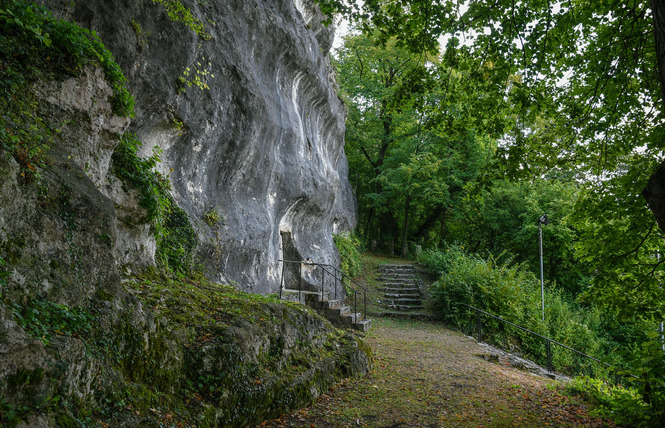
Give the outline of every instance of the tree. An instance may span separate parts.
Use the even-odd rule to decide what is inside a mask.
[[[398,234],[398,226],[394,211],[388,203],[384,189],[385,180],[378,180],[384,169],[384,164],[392,149],[404,141],[413,139],[422,127],[415,112],[415,106],[418,94],[423,92],[428,80],[428,74],[421,61],[421,57],[390,43],[384,48],[377,46],[372,35],[355,35],[347,37],[343,47],[338,53],[334,61],[340,77],[341,87],[349,109],[349,119],[347,123],[347,149],[352,175],[351,179],[359,196],[360,220],[367,234],[374,239],[384,236],[394,241]]]
[[[539,273],[538,228],[538,218],[546,212],[551,223],[543,228],[544,271],[546,280],[574,297],[587,288],[591,276],[586,263],[581,263],[576,254],[575,247],[578,243],[580,234],[571,220],[580,189],[573,183],[556,180],[543,180],[512,182],[503,180],[493,183],[492,188],[486,188],[460,204],[451,228],[449,242],[461,244],[472,253],[489,254],[503,262],[510,260],[519,263],[526,263],[535,275]]]
[[[389,249],[396,241],[405,255],[410,237],[427,238],[438,221],[442,235],[445,231],[446,211],[465,195],[465,184],[475,179],[480,168],[492,151],[491,139],[477,135],[475,128],[484,128],[469,119],[479,116],[467,114],[483,97],[470,95],[466,77],[473,74],[476,79],[486,80],[481,68],[454,69],[452,65],[460,65],[463,53],[450,53],[440,58],[413,54],[390,41],[384,46],[377,45],[375,35],[356,34],[347,38],[335,61],[341,85],[349,110],[346,141],[352,181],[358,197],[361,231],[367,239],[383,240]],[[478,83],[474,90],[476,95],[483,85]]]
[[[665,89],[665,0],[615,0],[588,2],[554,2],[547,0],[514,1],[510,0],[467,1],[463,10],[458,3],[439,0],[369,0],[355,9],[348,1],[322,0],[323,8],[343,10],[369,27],[375,27],[384,41],[396,34],[402,45],[416,52],[431,51],[442,34],[465,41],[470,53],[482,63],[491,65],[492,79],[504,82],[504,95],[514,107],[513,126],[507,127],[496,157],[498,171],[514,178],[541,176],[552,171],[564,172],[574,169],[586,182],[585,212],[591,215],[603,212],[603,218],[619,218],[623,214],[636,214],[638,205],[650,209],[658,229],[642,215],[631,226],[608,229],[592,261],[598,271],[596,286],[602,290],[612,277],[600,278],[606,273],[615,272],[617,252],[605,253],[606,249],[615,248],[609,241],[621,243],[628,232],[639,245],[639,237],[661,235],[665,230],[665,164],[662,150],[665,139],[663,96]],[[623,274],[613,274],[618,281],[637,272],[642,279],[633,285],[661,303],[665,301],[665,293],[659,283],[661,261],[647,255],[655,244],[662,253],[662,239],[655,239],[648,244],[649,251],[639,251],[624,259]],[[624,305],[638,309],[641,293],[626,295],[624,299],[603,298],[615,292],[598,292],[597,298],[615,308]],[[594,240],[593,228],[583,228],[582,242]],[[661,304],[644,314],[665,313],[665,307]]]

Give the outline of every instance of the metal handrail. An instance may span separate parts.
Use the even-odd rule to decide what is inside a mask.
[[[320,292],[322,301],[324,296],[325,274],[327,273],[334,281],[334,295],[337,296],[337,287],[338,283],[345,286],[354,294],[354,309],[353,313],[357,313],[358,288],[362,290],[363,298],[363,318],[367,318],[367,288],[359,284],[354,281],[337,267],[332,265],[305,261],[287,260],[278,260],[283,264],[299,264],[299,279],[298,283],[299,299],[301,298],[302,288],[302,266],[313,266],[321,268],[322,273],[321,280],[321,288]],[[282,270],[280,292],[280,300],[282,297],[282,290],[284,287],[284,267]]]
[[[604,365],[608,368],[613,367],[609,364],[605,363],[600,360],[552,339],[537,333],[485,311],[467,304],[460,303],[460,305],[465,306],[476,311],[477,315],[477,331],[478,341],[480,344],[482,337],[482,327],[481,314],[483,314],[493,318],[545,340],[547,345],[547,357],[548,371],[553,374],[554,370],[552,360],[551,345],[552,343],[567,349],[596,362]],[[618,383],[618,374],[616,369],[614,373],[616,382]]]

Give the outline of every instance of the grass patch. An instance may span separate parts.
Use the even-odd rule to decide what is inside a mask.
[[[218,333],[233,323],[240,320],[259,325],[274,321],[274,313],[265,305],[271,303],[287,305],[302,311],[308,311],[304,306],[279,300],[279,296],[249,294],[230,286],[211,282],[203,278],[184,278],[157,270],[148,268],[125,284],[143,303],[148,308],[154,311],[157,318],[166,317],[171,323],[194,332],[197,340],[203,340],[213,334]]]

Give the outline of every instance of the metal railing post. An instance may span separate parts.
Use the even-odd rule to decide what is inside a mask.
[[[299,263],[299,290],[298,288],[299,294],[299,301],[303,300],[302,299],[301,295],[302,293],[302,263],[303,262]]]
[[[552,354],[551,347],[551,343],[549,339],[548,338],[546,342],[547,344],[547,363],[548,371],[549,373],[553,373]]]
[[[284,286],[284,277],[285,263],[283,259],[282,262],[282,267],[280,285],[280,292],[279,297],[280,295],[280,300],[282,300],[282,294]]]
[[[478,343],[480,343],[482,338],[482,322],[481,317],[482,315],[480,311],[477,311],[477,331]]]
[[[354,291],[354,311],[353,313],[354,319],[357,315],[357,293],[358,292]]]
[[[321,291],[321,299],[322,301],[324,297],[325,281],[325,268],[321,267],[322,271]]]
[[[336,298],[338,294],[337,291],[337,270],[334,270],[334,290],[335,298]]]

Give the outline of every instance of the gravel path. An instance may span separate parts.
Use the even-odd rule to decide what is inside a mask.
[[[550,380],[507,366],[486,361],[479,356],[484,352],[473,339],[446,329],[439,324],[430,322],[377,319],[372,329],[366,336],[375,353],[374,369],[367,378],[346,380],[322,396],[313,406],[261,425],[271,427],[353,427],[357,426],[380,427],[502,427],[581,426],[596,427],[613,426],[610,422],[590,417],[586,405],[577,399],[561,395]]]

